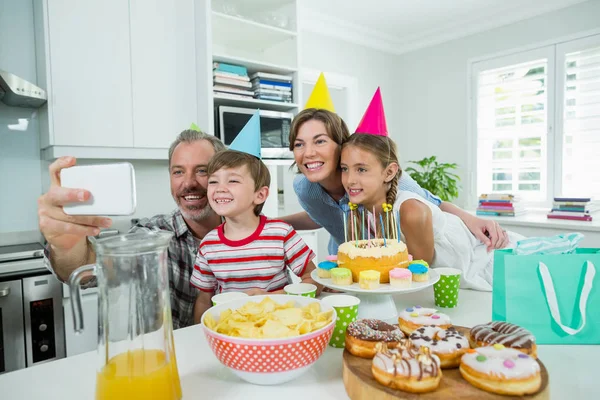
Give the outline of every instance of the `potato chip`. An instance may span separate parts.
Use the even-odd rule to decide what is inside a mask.
[[[207,313],[207,314],[204,319],[204,322],[205,324],[209,329],[216,330],[215,328],[217,325],[217,324],[214,318],[211,313]]]
[[[277,310],[272,313],[272,316],[288,327],[294,327],[302,323],[303,319],[302,310],[297,308],[289,308],[287,309],[283,309]]]
[[[279,321],[269,320],[265,324],[262,328],[263,337],[268,338],[274,338],[289,337],[290,329]]]
[[[204,318],[206,327],[224,335],[246,338],[283,338],[296,336],[312,332],[329,324],[333,315],[332,311],[322,312],[319,303],[312,303],[298,308],[293,300],[283,304],[279,304],[269,297],[265,297],[260,303],[250,301],[240,308],[236,310],[227,309],[222,312],[218,321],[210,314]]]

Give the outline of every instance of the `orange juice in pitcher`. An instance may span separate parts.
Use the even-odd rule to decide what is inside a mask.
[[[96,390],[96,400],[129,400],[138,398],[148,400],[152,399],[169,400],[181,400],[181,392],[175,357],[168,362],[165,353],[160,350],[134,350],[112,357],[97,375]]]
[[[83,315],[81,305],[80,280],[90,272],[97,277],[99,314],[98,341],[98,363],[96,381],[96,400],[130,400],[135,399],[154,400],[179,400],[182,396],[175,354],[171,313],[167,261],[167,251],[173,232],[142,230],[129,234],[99,239],[93,242],[97,264],[80,267],[72,273],[69,282],[71,290],[75,331],[83,331]]]

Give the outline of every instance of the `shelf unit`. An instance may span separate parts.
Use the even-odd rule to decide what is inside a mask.
[[[241,107],[259,108],[264,110],[287,111],[296,114],[299,109],[298,99],[301,99],[299,72],[299,46],[297,0],[258,0],[250,2],[241,0],[212,0],[206,13],[209,37],[209,53],[211,61],[246,66],[249,76],[257,71],[292,76],[292,103],[288,103],[250,98],[242,98],[215,93],[210,89],[210,102],[212,107],[223,105]],[[214,116],[208,116],[211,122],[210,131],[214,132],[215,125]],[[210,70],[208,87],[212,87],[212,64]],[[271,23],[280,25],[274,27]]]

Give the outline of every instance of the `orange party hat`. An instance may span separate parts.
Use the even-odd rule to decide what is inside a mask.
[[[355,132],[359,134],[369,134],[383,136],[388,136],[388,132],[385,115],[380,88],[378,87]]]

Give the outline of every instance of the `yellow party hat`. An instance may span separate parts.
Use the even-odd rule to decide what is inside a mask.
[[[324,109],[329,111],[335,113],[335,109],[326,83],[325,78],[323,73],[321,73],[307,102],[304,109],[311,108]]]

